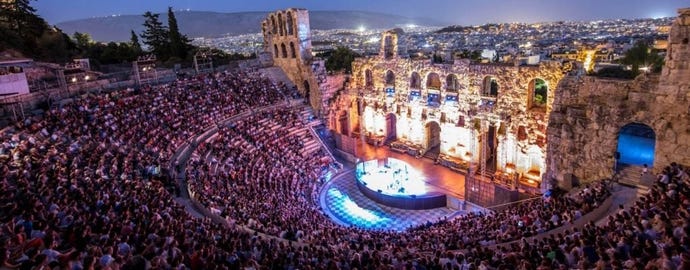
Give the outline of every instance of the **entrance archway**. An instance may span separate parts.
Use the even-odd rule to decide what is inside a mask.
[[[440,135],[441,129],[439,123],[434,121],[430,121],[425,126],[425,130],[427,142],[427,151],[425,156],[428,156],[435,159],[440,152]]]
[[[485,167],[487,171],[492,172],[496,171],[497,159],[497,142],[496,138],[497,128],[495,125],[489,125],[485,138],[486,138],[486,142],[484,142],[482,147],[486,147],[486,154],[483,158]]]
[[[616,157],[618,158],[617,162],[623,165],[641,166],[646,164],[650,167],[653,166],[655,153],[655,142],[656,136],[654,130],[650,127],[644,124],[638,123],[629,123],[621,128],[618,137],[618,143]]]
[[[393,141],[397,139],[397,135],[396,116],[394,113],[388,113],[385,118],[386,120],[386,141]]]
[[[305,102],[309,103],[310,101],[310,85],[308,81],[306,79],[303,83],[304,88],[304,92]]]

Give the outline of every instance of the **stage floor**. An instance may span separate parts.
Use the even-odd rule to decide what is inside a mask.
[[[330,180],[323,188],[320,195],[320,202],[325,213],[335,222],[343,226],[353,226],[365,229],[374,230],[381,230],[402,231],[409,228],[435,222],[445,218],[453,218],[466,212],[443,207],[426,210],[407,210],[389,207],[377,203],[368,198],[361,193],[356,184],[355,174],[353,170],[338,176]]]
[[[365,143],[358,141],[357,150],[357,157],[362,161],[375,159],[394,158],[405,162],[413,167],[422,174],[425,180],[426,184],[434,190],[455,198],[464,199],[465,191],[465,176],[446,167],[439,165],[435,165],[433,160],[426,158],[418,158],[405,154],[393,151],[387,146],[383,146],[375,147]]]
[[[445,207],[423,210],[407,210],[385,206],[375,202],[366,196],[358,189],[355,169],[351,167],[350,171],[332,179],[322,188],[319,199],[323,210],[335,222],[344,226],[354,226],[365,229],[401,231],[413,227],[447,218],[453,218],[462,215],[468,211],[483,211],[470,204],[465,204],[466,210],[458,210]],[[441,165],[435,165],[433,160],[425,158],[417,158],[404,154],[392,151],[386,146],[375,147],[359,141],[357,148],[358,157],[361,161],[378,159],[393,158],[403,161],[413,167],[423,176],[426,193],[442,193],[454,199],[464,199],[465,177],[461,174]]]

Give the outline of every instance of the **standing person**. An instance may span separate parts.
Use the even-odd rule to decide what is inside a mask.
[[[648,172],[648,166],[647,164],[643,164],[643,166],[641,174],[643,176],[647,174]]]

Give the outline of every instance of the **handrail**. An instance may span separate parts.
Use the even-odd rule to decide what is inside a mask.
[[[324,148],[333,162],[333,163],[337,165],[338,169],[339,170],[343,168],[344,168],[342,164],[337,161],[332,153],[320,136],[316,133],[313,126],[308,126],[308,129],[314,137],[316,137],[319,142],[320,143],[322,148]]]
[[[520,200],[512,202],[494,205],[493,206],[485,207],[483,208],[493,211],[494,208],[504,207],[507,206],[514,205],[530,201],[536,200],[542,198],[539,196],[535,197]]]

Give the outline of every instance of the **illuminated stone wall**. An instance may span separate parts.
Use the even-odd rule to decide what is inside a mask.
[[[660,76],[643,74],[634,80],[619,80],[588,77],[566,77],[559,86],[550,117],[548,131],[548,140],[549,144],[547,157],[548,177],[561,181],[575,178],[585,182],[610,177],[613,171],[618,142],[618,135],[622,127],[630,123],[644,124],[652,128],[655,134],[654,170],[658,171],[673,161],[690,166],[690,94],[690,46],[688,42],[690,35],[690,9],[680,9],[678,17],[671,28],[665,65]]]
[[[358,134],[367,137],[390,137],[394,133],[399,141],[417,145],[424,149],[429,148],[429,125],[438,125],[440,129],[440,153],[478,165],[491,154],[482,153],[482,137],[493,125],[496,133],[496,170],[505,172],[507,165],[521,175],[531,171],[539,179],[545,171],[547,114],[551,111],[556,87],[563,76],[561,65],[556,62],[543,62],[539,65],[529,66],[482,64],[473,64],[466,60],[457,60],[450,64],[436,64],[426,60],[412,60],[398,52],[401,46],[385,44],[387,36],[401,34],[395,30],[383,33],[381,54],[385,54],[386,49],[393,50],[386,57],[382,56],[357,59],[353,64],[353,72],[348,92],[331,103],[328,121],[330,129],[349,135]],[[533,82],[536,78],[543,80],[548,87],[546,102],[540,106],[533,102]],[[492,77],[498,84],[497,95],[484,94],[489,81]],[[429,97],[438,96],[438,107],[429,104]],[[392,119],[395,123],[395,132],[390,131]],[[418,101],[409,101],[412,95]],[[413,82],[418,75],[418,82]]]
[[[308,11],[305,9],[290,8],[290,9],[277,11],[269,14],[262,23],[262,33],[264,38],[263,49],[272,55],[274,66],[280,67],[297,87],[300,93],[305,96],[309,95],[309,102],[317,114],[321,112],[322,106],[321,85],[325,83],[326,77],[326,73],[323,61],[317,59],[313,59],[311,49],[312,49],[309,16]]]

